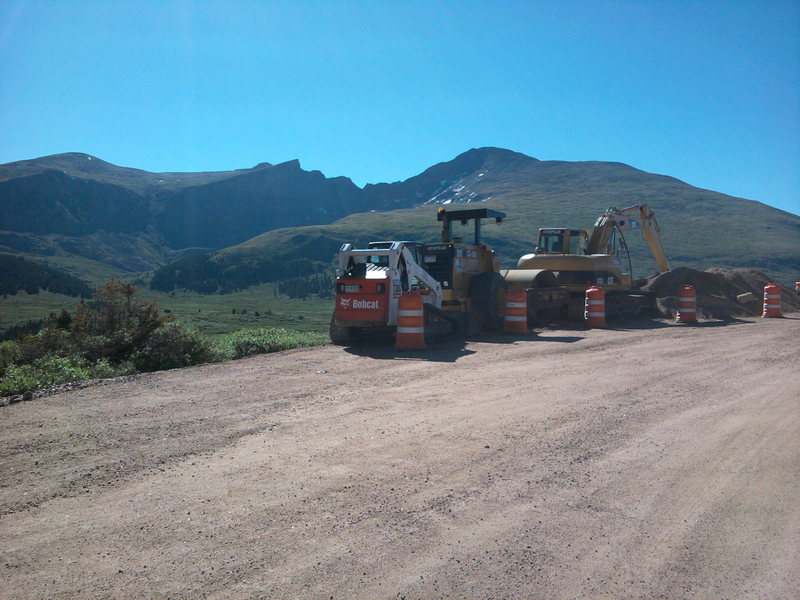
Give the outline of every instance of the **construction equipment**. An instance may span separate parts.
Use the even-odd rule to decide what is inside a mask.
[[[661,273],[670,270],[654,214],[646,204],[637,204],[623,209],[609,208],[596,221],[592,231],[564,228],[549,228],[539,229],[536,247],[533,253],[521,256],[516,269],[502,272],[509,286],[529,289],[528,306],[529,321],[549,321],[565,310],[571,321],[583,319],[584,295],[589,286],[601,285],[606,293],[606,310],[609,317],[632,316],[655,308],[655,298],[652,293],[635,289],[630,263],[630,256],[623,232],[638,229],[648,243]],[[556,284],[568,291],[568,298],[559,298],[541,289]],[[623,272],[621,257],[623,252],[627,255],[628,273]]]
[[[466,335],[482,330],[499,330],[503,324],[506,282],[499,272],[499,265],[491,248],[481,242],[481,219],[493,219],[500,224],[506,214],[486,208],[448,211],[443,207],[437,211],[437,220],[442,223],[440,243],[429,244],[407,241],[382,241],[369,243],[365,249],[356,249],[348,242],[339,249],[336,273],[336,302],[329,335],[334,343],[347,344],[364,338],[391,335],[397,326],[398,300],[403,293],[419,294],[423,299],[426,339],[430,340],[455,333]],[[456,221],[464,225],[474,222],[474,242],[466,245],[460,237],[453,237],[452,226]]]

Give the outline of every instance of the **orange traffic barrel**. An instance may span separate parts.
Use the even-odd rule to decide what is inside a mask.
[[[800,280],[798,280],[797,282],[796,280],[795,290],[799,295],[800,293]]]
[[[504,321],[504,333],[528,333],[527,318],[527,292],[525,289],[509,289],[506,295],[506,311]]]
[[[676,323],[693,323],[697,322],[696,296],[696,292],[694,287],[690,285],[684,285],[679,292],[679,298],[676,319]]]
[[[423,300],[420,295],[404,294],[398,300],[398,316],[396,334],[396,349],[423,349],[426,347],[424,339],[424,315]]]
[[[762,317],[782,317],[781,306],[781,294],[779,286],[773,283],[770,283],[764,287],[764,295],[763,312]]]
[[[605,292],[601,287],[593,286],[586,290],[585,297],[585,309],[584,316],[588,326],[591,328],[601,328],[605,327]]]

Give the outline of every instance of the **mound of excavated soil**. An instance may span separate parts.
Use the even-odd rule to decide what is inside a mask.
[[[668,272],[650,277],[642,289],[653,291],[658,295],[658,307],[665,316],[674,317],[677,307],[679,290],[685,285],[694,286],[697,296],[698,317],[726,320],[739,317],[760,315],[762,311],[764,286],[773,282],[768,276],[757,270],[744,268],[730,269],[715,267],[703,272],[686,267],[681,267]],[[781,285],[782,312],[792,312],[800,309],[800,300],[794,290]],[[748,293],[752,294],[753,300],[742,300],[737,297]]]

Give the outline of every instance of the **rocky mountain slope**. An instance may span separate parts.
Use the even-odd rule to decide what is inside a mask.
[[[76,256],[125,270],[141,270],[154,268],[176,257],[174,252],[197,246],[211,250],[235,244],[274,228],[330,222],[345,215],[367,209],[360,189],[346,178],[328,179],[317,171],[303,171],[297,161],[274,166],[264,162],[251,169],[210,173],[152,173],[115,166],[88,155],[72,153],[0,165],[0,250],[52,257],[51,262]]]
[[[359,187],[346,177],[328,178],[318,171],[304,171],[297,161],[224,172],[194,173],[154,173],[116,166],[85,154],[70,153],[0,165],[0,251],[42,260],[83,277],[101,279],[114,273],[151,270],[187,257],[223,272],[245,274],[240,280],[253,281],[253,268],[262,273],[254,279],[269,280],[325,267],[341,241],[365,242],[375,238],[435,240],[437,230],[430,205],[479,202],[508,213],[509,218],[498,231],[486,229],[487,239],[507,262],[529,250],[538,226],[589,227],[604,208],[646,201],[656,210],[671,260],[677,265],[751,267],[791,278],[800,260],[800,217],[763,204],[696,188],[673,178],[644,172],[620,163],[542,161],[505,149],[481,148],[468,151],[404,181]]]

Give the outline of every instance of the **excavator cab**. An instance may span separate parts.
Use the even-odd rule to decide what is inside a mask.
[[[563,228],[548,228],[544,229],[539,229],[537,242],[534,253],[537,254],[585,254],[588,235],[587,231],[583,230]]]

